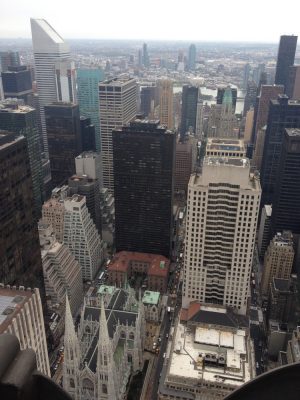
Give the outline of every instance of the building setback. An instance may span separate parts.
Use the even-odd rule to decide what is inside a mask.
[[[75,157],[82,152],[82,148],[80,127],[79,106],[72,103],[57,102],[50,105],[44,106],[48,141],[50,165],[52,178],[52,187],[60,186],[66,182],[68,178],[75,173]]]
[[[187,207],[183,291],[183,307],[187,308],[192,301],[229,305],[242,315],[246,313],[250,279],[261,190],[258,178],[251,174],[249,160],[245,158],[232,158],[204,157],[202,174],[193,174],[189,182]]]
[[[137,120],[113,132],[114,175],[115,187],[115,231],[116,251],[133,251],[147,253],[159,254],[169,257],[171,253],[172,229],[172,207],[175,142],[175,134],[161,126],[158,121]]]
[[[37,225],[34,215],[34,202],[30,166],[26,141],[24,136],[16,135],[8,132],[0,131],[0,207],[1,213],[0,236],[0,282],[12,285],[21,285],[33,288],[40,288],[42,300],[44,297],[44,286]]]

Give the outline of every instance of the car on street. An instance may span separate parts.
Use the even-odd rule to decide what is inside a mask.
[[[166,353],[164,353],[163,356],[164,359],[166,357]]]

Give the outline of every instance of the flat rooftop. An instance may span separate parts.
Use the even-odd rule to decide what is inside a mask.
[[[145,304],[150,304],[157,305],[159,301],[160,296],[160,292],[148,291],[146,290],[142,299],[142,302]]]
[[[191,379],[226,383],[238,387],[251,379],[252,375],[249,360],[251,356],[247,354],[246,331],[242,329],[233,330],[219,329],[200,325],[196,326],[188,326],[178,323],[173,345],[173,352],[171,352],[169,361],[170,363],[169,375],[174,377],[178,376]]]
[[[213,150],[220,151],[238,151],[245,152],[245,148],[243,140],[229,139],[225,139],[219,138],[221,139],[208,138],[206,148],[211,151]]]
[[[250,163],[248,158],[241,158],[221,157],[205,157],[204,160],[204,164],[206,165],[210,165],[219,166],[224,165],[233,166],[241,168],[248,168],[250,167]]]
[[[11,323],[12,321],[24,306],[25,303],[32,297],[33,293],[31,290],[22,290],[11,288],[4,287],[0,287],[0,334],[4,332]]]

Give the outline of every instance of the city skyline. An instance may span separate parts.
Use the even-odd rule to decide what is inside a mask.
[[[219,3],[216,8],[216,4],[198,4],[193,0],[188,0],[183,10],[178,1],[174,3],[166,2],[153,1],[150,7],[141,12],[140,3],[136,0],[129,0],[125,2],[117,2],[112,10],[112,5],[103,3],[97,12],[90,13],[89,10],[97,11],[97,4],[95,0],[86,0],[85,5],[86,13],[82,14],[82,9],[72,7],[72,18],[66,20],[65,16],[69,13],[70,2],[62,3],[57,0],[39,3],[35,0],[30,0],[25,3],[17,0],[13,10],[8,2],[1,5],[0,26],[0,38],[30,38],[30,18],[44,18],[54,25],[64,39],[126,39],[155,40],[206,41],[235,42],[238,37],[238,42],[276,43],[282,34],[300,35],[297,18],[297,13],[290,13],[288,19],[282,17],[282,13],[273,9],[271,14],[269,5],[253,0],[251,8],[247,8],[247,19],[239,13],[239,5],[237,0],[229,0],[225,3]],[[269,17],[272,22],[272,29],[268,29],[268,18],[264,18],[266,23],[257,24],[253,30],[253,20],[259,16]],[[161,24],[155,24],[155,31],[152,21],[163,15],[167,16],[168,30],[164,19]],[[287,0],[286,9],[298,8],[295,0]],[[133,19],[135,23],[125,23],[128,19]],[[82,18],[85,14],[88,18]],[[177,30],[179,24],[181,29]],[[147,18],[142,17],[147,14]]]

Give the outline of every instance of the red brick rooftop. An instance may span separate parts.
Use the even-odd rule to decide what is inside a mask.
[[[161,255],[135,252],[123,251],[116,253],[114,257],[108,267],[108,271],[116,271],[127,272],[131,261],[149,263],[148,271],[148,275],[153,276],[157,276],[166,277],[168,274],[170,262],[167,258]]]

